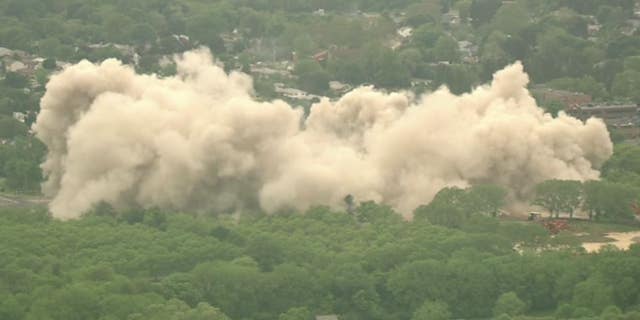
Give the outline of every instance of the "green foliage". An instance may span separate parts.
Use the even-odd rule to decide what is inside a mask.
[[[494,316],[498,317],[505,314],[509,316],[516,316],[520,315],[524,312],[526,308],[526,304],[519,298],[515,292],[509,292],[501,295],[496,302],[493,311]]]
[[[19,136],[23,136],[27,134],[28,129],[25,124],[21,122],[10,116],[0,115],[0,139],[6,140],[10,140]]]
[[[622,312],[619,307],[615,306],[616,305],[613,305],[606,307],[603,311],[601,315],[601,319],[612,320],[620,320],[625,319]]]
[[[0,176],[6,178],[6,187],[13,190],[31,192],[39,189],[39,185],[42,178],[41,170],[39,166],[44,156],[45,148],[42,143],[35,139],[31,138],[30,139],[18,138],[11,142],[0,146]]]
[[[429,204],[418,207],[414,212],[414,219],[421,220],[427,219],[430,223],[451,228],[458,228],[463,225],[467,216],[465,198],[465,190],[453,187],[442,189]]]
[[[472,186],[468,192],[472,202],[473,211],[480,213],[489,214],[495,217],[498,213],[499,209],[505,205],[505,200],[508,192],[503,188],[499,186],[490,184],[480,184]]]
[[[316,208],[303,215],[244,216],[237,220],[226,216],[197,216],[173,213],[166,215],[165,230],[158,229],[148,220],[159,210],[146,208],[142,221],[131,224],[119,214],[92,214],[75,221],[62,222],[49,219],[42,211],[0,209],[0,250],[3,254],[0,266],[0,315],[8,319],[225,319],[235,319],[309,319],[318,314],[336,314],[343,318],[370,319],[410,319],[489,318],[492,314],[516,317],[524,311],[525,300],[532,312],[552,312],[562,301],[571,303],[571,308],[559,307],[557,315],[599,314],[612,304],[626,310],[638,300],[637,255],[631,251],[595,254],[583,254],[571,249],[541,250],[534,254],[514,252],[513,243],[524,243],[527,234],[538,239],[535,248],[543,247],[552,240],[546,232],[537,233],[539,225],[495,220],[490,215],[482,216],[496,222],[468,232],[401,220],[390,208],[367,202],[355,208],[353,215]]]
[[[612,288],[599,278],[593,277],[577,284],[574,289],[574,293],[572,303],[576,308],[585,308],[590,310],[596,314],[600,314],[605,308],[613,303],[613,293]],[[587,316],[583,314],[577,315],[575,310],[573,316]]]
[[[451,315],[448,308],[447,304],[439,301],[426,301],[421,307],[417,309],[413,315],[412,320],[447,320],[451,318]]]
[[[555,214],[556,219],[562,212],[569,213],[571,218],[574,212],[581,203],[582,197],[582,185],[579,181],[563,180],[547,180],[537,185],[535,191],[535,196],[533,203],[542,207],[548,210],[552,216]]]
[[[320,64],[313,60],[308,60],[301,60],[295,67],[295,73],[299,78],[299,83],[302,89],[306,90],[312,93],[323,94],[329,87],[330,75],[324,70]]]
[[[279,315],[278,320],[308,320],[312,319],[312,315],[311,313],[307,308],[303,307],[294,307]]]
[[[591,95],[594,99],[599,100],[609,97],[607,91],[604,85],[598,82],[591,76],[587,76],[580,78],[563,78],[555,79],[546,84],[547,86],[554,89],[585,93]]]
[[[135,313],[130,315],[125,319],[132,320],[155,319],[162,320],[230,320],[227,316],[218,310],[203,302],[199,303],[195,308],[191,308],[186,304],[179,300],[174,299],[161,304],[155,304],[147,306],[142,313]]]
[[[470,10],[470,14],[472,21],[475,26],[479,26],[488,23],[493,17],[495,15],[502,4],[502,1],[498,0],[473,0]]]
[[[505,204],[506,190],[496,185],[477,185],[465,190],[454,187],[442,189],[428,205],[423,205],[417,208],[414,212],[414,218],[418,220],[428,220],[430,223],[451,228],[460,228],[466,223],[470,216],[480,214],[489,215],[495,217],[501,207]]]
[[[548,101],[550,102],[545,102],[542,106],[545,111],[546,112],[550,114],[554,117],[557,117],[558,113],[567,109],[567,106],[563,103],[559,101]]]
[[[530,23],[530,18],[525,8],[520,3],[511,3],[513,4],[501,5],[492,20],[492,28],[499,31],[510,34],[517,34],[526,28]]]
[[[629,98],[630,99],[637,103],[640,103],[640,94],[637,89],[640,85],[640,71],[632,70],[627,70],[623,72],[618,74],[615,78],[612,85],[612,94],[616,96]]]
[[[29,79],[23,75],[18,73],[12,72],[7,72],[5,75],[4,83],[8,86],[14,88],[23,88],[28,87],[29,83]]]
[[[458,49],[458,45],[455,39],[448,36],[440,36],[436,42],[432,51],[432,56],[434,61],[447,61],[453,63],[460,61],[460,55]]]
[[[637,199],[638,194],[636,189],[628,185],[603,181],[590,181],[585,184],[585,200],[583,206],[585,210],[589,213],[590,218],[598,220],[617,221],[631,221],[635,218],[631,207]]]

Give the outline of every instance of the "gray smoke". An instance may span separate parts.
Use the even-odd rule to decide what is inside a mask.
[[[50,151],[42,167],[48,179],[43,186],[44,193],[53,198],[49,208],[55,217],[64,219],[77,218],[102,200],[120,208],[135,205],[177,209],[226,211],[260,208],[269,212],[292,208],[301,209],[318,204],[341,206],[346,195],[351,194],[357,199],[388,203],[408,217],[415,207],[430,201],[437,191],[447,186],[465,187],[475,183],[495,183],[509,188],[515,196],[525,194],[538,182],[552,178],[586,180],[599,178],[598,168],[612,154],[612,146],[604,122],[594,119],[583,122],[563,114],[554,119],[538,107],[526,88],[528,78],[519,62],[495,73],[492,83],[460,96],[453,95],[445,88],[417,99],[404,92],[387,94],[368,87],[358,88],[336,101],[325,99],[313,106],[306,120],[302,111],[282,101],[260,102],[253,97],[251,77],[235,72],[227,74],[216,64],[208,51],[201,49],[177,57],[178,76],[162,78],[153,75],[140,75],[116,60],[107,60],[98,65],[83,61],[50,78],[34,130]]]

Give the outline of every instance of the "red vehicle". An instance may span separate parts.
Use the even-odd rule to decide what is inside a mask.
[[[569,225],[567,221],[568,220],[553,219],[555,220],[547,220],[543,221],[543,225],[550,233],[554,235],[557,234],[562,231],[567,230],[569,229]]]

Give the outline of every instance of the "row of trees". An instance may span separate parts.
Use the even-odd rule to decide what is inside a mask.
[[[534,204],[538,205],[548,210],[552,216],[559,217],[561,213],[566,213],[572,219],[577,210],[582,209],[588,214],[589,219],[621,222],[626,221],[632,221],[635,217],[634,208],[637,206],[639,193],[637,187],[625,184],[605,181],[590,181],[583,183],[578,181],[562,180],[548,180],[536,186]]]

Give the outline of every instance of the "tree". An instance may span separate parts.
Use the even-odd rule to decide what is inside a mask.
[[[100,301],[98,293],[95,287],[79,284],[75,284],[55,291],[51,295],[35,301],[27,317],[32,319],[55,320],[60,320],[64,319],[73,320],[98,319],[103,312],[100,307]]]
[[[40,41],[38,46],[39,48],[39,53],[44,56],[47,57],[59,57],[61,44],[60,40],[58,38],[54,38],[50,37]]]
[[[197,265],[191,272],[192,285],[203,299],[207,302],[218,306],[233,318],[249,318],[260,309],[259,299],[262,295],[260,284],[261,284],[259,271],[254,267],[234,264],[227,262],[214,262],[212,263],[205,263]]]
[[[311,313],[307,308],[303,307],[295,307],[290,309],[286,312],[279,315],[278,320],[309,320],[313,317]]]
[[[581,77],[591,73],[595,64],[604,58],[604,52],[596,47],[593,43],[567,33],[564,29],[550,27],[537,37],[537,47],[535,52],[530,58],[528,63],[529,67],[528,69],[533,79],[539,82],[545,82],[556,78],[565,77]]]
[[[575,286],[572,305],[578,308],[586,308],[597,314],[601,313],[606,307],[613,304],[612,288],[605,283],[601,278],[592,277],[587,280],[579,283]]]
[[[0,115],[0,139],[12,139],[18,136],[24,136],[28,133],[28,129],[25,124],[21,122],[10,116]]]
[[[607,91],[605,87],[602,83],[597,82],[593,77],[589,76],[578,78],[569,78],[567,77],[555,79],[547,83],[547,86],[551,88],[576,92],[580,92],[591,95],[594,99],[599,100],[604,99],[608,96]]]
[[[421,220],[426,220],[435,225],[439,225],[451,228],[458,228],[462,226],[466,219],[468,213],[466,211],[467,207],[465,190],[454,187],[445,188],[438,192],[432,201],[427,205],[423,205],[414,210],[414,219]]]
[[[630,221],[634,219],[634,214],[631,206],[636,203],[637,195],[637,189],[628,185],[603,181],[590,181],[585,184],[585,199],[583,207],[589,214],[589,218],[597,220],[622,221]]]
[[[581,204],[582,190],[582,185],[579,181],[563,180],[553,180],[548,180],[537,185],[535,189],[535,197],[533,204],[538,205],[548,210],[553,218],[554,214],[557,219],[562,211],[569,213],[572,219],[575,209]]]
[[[216,6],[211,6],[208,11],[205,11],[192,16],[187,21],[187,33],[191,39],[198,41],[202,44],[207,46],[214,52],[222,52],[225,50],[223,41],[219,34],[229,29],[231,16],[224,10],[217,10]]]
[[[454,64],[448,65],[444,64],[440,64],[434,68],[434,73],[433,77],[435,86],[446,85],[453,94],[460,94],[470,91],[472,86],[478,82],[478,73],[474,65]]]
[[[13,320],[14,319],[23,319],[24,317],[25,311],[22,305],[18,302],[12,294],[8,296],[1,296],[0,303],[0,318],[3,319]]]
[[[436,42],[444,33],[439,27],[435,25],[426,24],[419,27],[412,33],[411,37],[411,41],[412,45],[418,48],[423,52],[435,46]]]
[[[367,47],[364,58],[364,70],[368,71],[367,80],[379,87],[392,89],[405,87],[410,84],[410,74],[408,69],[404,66],[396,53],[391,49],[374,44]]]
[[[260,267],[264,271],[269,271],[273,270],[273,267],[283,261],[283,249],[275,238],[264,235],[257,235],[254,239],[250,240],[247,246],[247,254],[257,261]]]
[[[502,4],[502,0],[473,0],[470,10],[470,17],[471,15],[473,25],[477,27],[490,22],[493,17],[496,13]]]
[[[6,72],[4,81],[9,87],[16,88],[24,88],[28,86],[29,82],[28,78],[18,73],[12,72]]]
[[[600,317],[601,319],[612,320],[619,320],[626,319],[623,315],[622,311],[618,307],[614,305],[610,305],[604,309]]]
[[[446,320],[451,319],[451,313],[449,312],[449,308],[447,304],[441,301],[434,301],[426,300],[422,306],[415,311],[411,319],[414,320]]]
[[[525,311],[526,305],[517,295],[515,292],[509,292],[501,295],[496,302],[493,309],[493,313],[496,317],[501,315],[506,314],[510,316],[519,316]]]
[[[551,101],[543,102],[542,108],[553,117],[557,117],[559,112],[567,109],[567,107],[564,103],[560,101],[553,100]]]
[[[491,23],[494,30],[498,30],[508,34],[514,35],[517,34],[530,24],[530,18],[526,10],[518,3],[513,3],[509,4],[503,4],[498,10],[493,18]]]
[[[512,62],[510,56],[504,49],[504,44],[508,41],[509,37],[507,34],[499,31],[494,31],[483,41],[480,56],[479,58],[482,65],[482,71],[481,76],[483,80],[489,80],[495,71],[499,70],[508,64]]]
[[[439,37],[435,44],[434,48],[432,50],[433,59],[436,61],[447,61],[453,63],[460,61],[460,55],[459,51],[458,44],[455,39],[449,36],[444,35]]]
[[[219,310],[210,306],[208,303],[201,302],[193,309],[189,307],[186,303],[176,299],[172,299],[162,304],[154,304],[146,307],[143,312],[129,315],[128,320],[142,320],[146,319],[169,320],[230,320],[227,316]]]
[[[299,77],[299,81],[301,88],[315,94],[321,94],[328,90],[330,77],[328,73],[324,70],[320,64],[313,60],[307,59],[298,62],[295,67],[295,74]]]
[[[392,271],[388,278],[386,286],[398,303],[404,308],[408,310],[415,310],[425,305],[425,300],[441,300],[451,295],[452,284],[446,280],[450,277],[452,273],[445,263],[432,259],[407,262]]]
[[[472,1],[470,0],[460,0],[455,2],[455,9],[459,11],[460,17],[463,21],[469,21],[467,20],[470,16],[471,9],[472,5]]]
[[[155,42],[157,37],[156,33],[152,26],[148,24],[144,23],[140,23],[135,25],[132,29],[130,37],[136,43],[143,43],[143,44]]]
[[[637,89],[640,85],[640,71],[632,70],[627,70],[617,75],[616,76],[613,82],[611,92],[614,97],[620,97],[632,99],[635,103],[640,103],[640,93]]]
[[[500,208],[505,205],[505,200],[507,193],[505,189],[499,186],[490,184],[473,185],[468,191],[469,197],[473,202],[471,206],[475,212],[489,214],[494,217],[496,217]]]
[[[409,71],[413,75],[415,75],[421,63],[423,58],[421,53],[418,49],[414,48],[405,49],[399,53],[399,58],[402,63]]]

